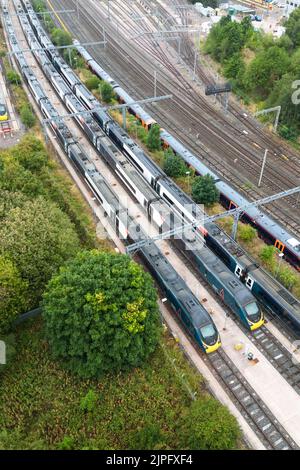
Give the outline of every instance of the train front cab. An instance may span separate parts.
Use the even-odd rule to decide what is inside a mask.
[[[8,115],[6,106],[4,104],[0,103],[0,121],[3,122],[8,120]]]

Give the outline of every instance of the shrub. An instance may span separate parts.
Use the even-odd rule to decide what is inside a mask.
[[[182,158],[174,154],[173,150],[168,149],[165,153],[163,168],[164,170],[168,176],[176,178],[176,177],[185,176],[187,169],[187,168]]]
[[[152,125],[147,137],[147,146],[149,150],[159,150],[161,149],[161,145],[160,128],[158,124],[153,124],[155,125]]]
[[[8,69],[10,70],[7,70],[6,75],[8,82],[12,84],[19,85],[21,84],[21,78],[19,74],[12,69]]]
[[[103,81],[100,86],[100,91],[102,99],[104,102],[109,103],[111,102],[114,96],[114,92],[112,86],[107,82]]]
[[[219,197],[219,193],[215,185],[213,177],[208,174],[204,176],[199,176],[194,179],[192,186],[192,196],[195,202],[201,204],[207,205],[207,206],[211,205],[217,201]]]
[[[240,224],[238,228],[238,235],[239,239],[247,243],[252,242],[256,235],[256,230],[251,226],[247,224]]]
[[[97,90],[99,87],[101,83],[101,81],[98,77],[94,76],[92,76],[86,80],[85,83],[86,87],[91,91],[93,90]]]
[[[31,128],[35,125],[36,121],[36,119],[35,115],[32,111],[28,106],[24,106],[21,108],[20,117],[22,122],[27,129]]]
[[[192,450],[223,450],[236,449],[238,441],[241,435],[241,432],[236,421],[227,408],[211,397],[207,396],[200,400],[194,401],[181,420],[179,424],[179,432],[181,448],[188,448]]]

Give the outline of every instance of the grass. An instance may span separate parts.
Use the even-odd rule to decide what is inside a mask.
[[[178,438],[176,424],[183,412],[191,405],[191,399],[182,381],[182,373],[185,381],[193,391],[197,391],[198,398],[203,397],[206,393],[202,377],[188,364],[174,339],[165,333],[162,344],[143,367],[134,370],[130,373],[106,376],[100,381],[78,379],[60,368],[59,364],[51,360],[47,344],[43,338],[42,319],[20,326],[16,333],[16,348],[18,352],[8,367],[0,369],[1,374],[0,395],[0,449],[57,449],[61,448],[90,449],[133,449],[137,433],[145,424],[159,426],[161,436],[158,448],[177,448]],[[171,364],[172,360],[176,366],[176,371]],[[87,400],[91,406],[86,406]]]

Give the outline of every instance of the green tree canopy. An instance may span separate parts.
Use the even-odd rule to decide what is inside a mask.
[[[65,46],[72,45],[73,42],[71,34],[59,28],[54,28],[52,31],[51,36],[52,42],[53,40],[54,45],[59,46]]]
[[[93,250],[81,252],[50,281],[44,297],[44,314],[47,337],[55,357],[64,361],[68,368],[83,377],[97,377],[106,372],[114,372],[141,365],[154,350],[158,342],[160,331],[160,325],[156,294],[151,276],[127,256]]]
[[[211,397],[207,396],[193,402],[182,418],[180,423],[179,434],[181,441],[181,448],[186,448],[187,444],[189,449],[194,450],[228,450],[237,448],[238,439],[241,437],[241,432],[236,421],[227,408]]]
[[[194,179],[192,186],[192,196],[195,202],[200,204],[209,205],[213,204],[217,201],[219,197],[219,193],[215,185],[213,177],[208,174],[203,176],[199,176]]]
[[[15,265],[9,260],[0,255],[0,334],[6,333],[11,327],[13,322],[20,313],[26,312],[27,303],[26,299],[27,289],[27,283],[21,279],[21,277]]]
[[[300,11],[297,7],[290,15],[286,22],[285,20],[284,25],[286,29],[286,33],[287,35],[291,40],[294,47],[298,47],[300,44]]]
[[[152,125],[147,137],[147,146],[149,150],[160,150],[161,146],[160,129],[159,125],[157,124],[153,124],[155,125]]]
[[[163,164],[163,168],[166,174],[171,177],[178,177],[183,176],[186,174],[187,168],[182,158],[177,155],[176,156],[172,150],[173,149],[168,149],[165,153],[164,161]]]
[[[114,91],[110,83],[103,81],[100,85],[101,96],[104,102],[109,103],[111,102],[114,96]]]
[[[248,89],[253,90],[259,90],[263,96],[266,96],[277,79],[278,81],[286,71],[290,63],[290,59],[288,54],[285,49],[283,49],[277,46],[273,46],[269,48],[257,54],[257,55],[250,64],[247,70],[247,79],[245,83]]]
[[[65,214],[54,204],[45,200],[45,199],[39,196],[36,200],[23,202],[22,207],[16,207],[10,210],[0,225],[0,254],[10,259],[15,265],[19,271],[23,279],[29,283],[29,287],[32,306],[36,306],[45,285],[52,275],[62,265],[79,250],[79,241],[73,225]]]

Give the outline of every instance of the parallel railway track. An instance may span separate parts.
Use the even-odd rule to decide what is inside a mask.
[[[156,119],[163,124],[168,123],[165,127],[172,132],[180,133],[180,138],[194,153],[199,154],[199,146],[202,159],[217,170],[221,176],[230,181],[233,177],[237,188],[250,198],[259,198],[266,194],[273,193],[298,184],[300,170],[299,165],[291,171],[288,164],[278,153],[276,158],[279,163],[278,168],[269,164],[265,171],[263,190],[255,187],[259,174],[262,155],[258,156],[249,142],[250,150],[243,144],[239,140],[242,134],[240,129],[232,128],[232,124],[226,120],[226,130],[219,128],[224,120],[220,114],[209,105],[204,98],[195,97],[193,90],[184,82],[180,85],[173,81],[174,67],[169,65],[169,74],[164,74],[158,82],[158,93],[169,93],[178,94],[178,88],[181,95],[176,97],[176,102],[161,104],[151,108],[151,112]],[[153,86],[153,76],[149,72],[149,64],[140,66],[145,60],[137,50],[134,58],[128,55],[129,45],[123,46],[121,41],[115,37],[115,29],[111,26],[106,24],[109,43],[106,52],[102,53],[100,61],[110,71],[116,67],[126,69],[127,79],[116,77],[119,82],[132,93],[136,94],[132,86],[137,87],[137,79],[140,88],[143,82],[144,92],[152,94]],[[291,197],[287,203],[281,201],[274,203],[266,210],[278,219],[283,221],[296,233],[300,234],[299,221],[300,210],[297,197]],[[80,13],[91,35],[96,35],[101,16],[96,10],[92,16],[88,6],[83,5]],[[82,21],[79,27],[76,23],[76,19],[65,19],[76,37],[83,40]],[[187,122],[191,123],[190,131],[188,136],[182,132]],[[205,111],[200,117],[196,110],[200,107]],[[156,49],[157,59],[163,53]],[[113,56],[114,65],[113,67],[109,58]],[[226,161],[222,161],[217,154],[223,156]],[[166,64],[167,59],[160,57]],[[209,150],[213,144],[214,151]],[[135,84],[128,87],[129,82]],[[72,0],[69,6],[74,6]],[[226,163],[232,163],[229,168]],[[199,134],[198,140],[194,137]]]

